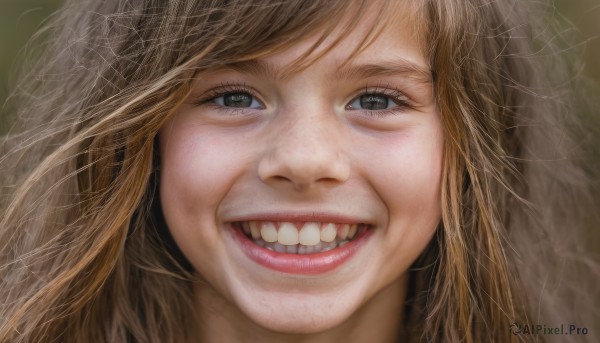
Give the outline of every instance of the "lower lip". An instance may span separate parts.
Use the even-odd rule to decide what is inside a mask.
[[[325,273],[333,270],[350,260],[367,241],[374,230],[370,228],[363,230],[351,241],[343,246],[324,252],[302,255],[281,253],[263,248],[253,242],[238,229],[231,227],[234,238],[241,247],[241,250],[251,259],[257,263],[267,268],[280,272],[292,274],[312,275]]]

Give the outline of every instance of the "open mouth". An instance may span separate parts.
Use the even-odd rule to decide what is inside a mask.
[[[263,248],[280,253],[304,255],[321,253],[341,247],[353,241],[371,226],[363,223],[349,224],[314,222],[285,222],[263,221],[242,221],[232,223],[234,228],[242,232],[246,237],[257,245]]]

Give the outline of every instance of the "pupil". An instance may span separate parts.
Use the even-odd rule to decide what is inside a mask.
[[[252,103],[252,96],[246,93],[232,93],[224,96],[223,101],[225,106],[230,107],[250,107]]]
[[[375,110],[386,109],[388,106],[388,98],[383,96],[371,95],[363,95],[360,99],[360,103],[362,107],[363,108],[369,110]]]

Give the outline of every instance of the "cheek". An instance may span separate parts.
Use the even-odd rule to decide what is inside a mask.
[[[419,210],[425,210],[429,212],[439,207],[443,140],[441,135],[426,132],[422,133],[414,133],[394,135],[379,143],[380,148],[369,154],[371,179],[390,211],[390,217],[400,213],[414,217],[420,217],[424,214]],[[439,211],[433,211],[435,215]]]
[[[216,210],[219,204],[226,194],[239,170],[234,162],[239,159],[235,154],[237,150],[232,147],[237,144],[232,140],[227,141],[202,129],[202,126],[178,125],[173,123],[167,125],[160,133],[160,150],[161,160],[160,195],[162,207],[167,224],[174,238],[184,253],[190,260],[194,260],[194,256],[189,256],[188,251],[204,251],[198,246],[214,247],[219,240],[220,231],[217,223]]]
[[[183,128],[175,127],[164,134],[161,130],[161,192],[172,193],[173,197],[169,200],[178,202],[188,212],[196,212],[200,209],[215,208],[227,191],[237,172],[240,168],[240,150],[235,140],[229,139],[207,132],[200,127]]]
[[[443,145],[443,137],[440,130],[434,129],[395,134],[387,136],[385,140],[378,142],[379,148],[367,156],[371,160],[369,172],[371,181],[378,194],[388,209],[388,219],[384,242],[387,246],[382,250],[387,255],[386,260],[393,260],[406,268],[413,262],[425,247],[430,240],[441,217],[440,195]]]
[[[399,150],[398,159],[402,161],[403,168],[399,170],[397,178],[398,188],[404,190],[396,194],[395,199],[392,203],[397,203],[399,206],[415,216],[419,214],[425,215],[428,213],[436,218],[439,213],[440,198],[442,154],[442,141],[436,137],[423,136],[406,145]]]

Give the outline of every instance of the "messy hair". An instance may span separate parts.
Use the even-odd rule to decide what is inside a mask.
[[[195,319],[191,306],[192,284],[199,279],[173,242],[163,221],[160,205],[158,130],[189,94],[194,77],[199,71],[274,54],[313,34],[321,35],[311,50],[297,61],[296,70],[307,66],[337,44],[357,24],[367,6],[376,6],[380,17],[359,46],[365,48],[381,29],[393,25],[399,12],[408,12],[434,76],[435,97],[445,133],[441,198],[442,218],[435,237],[411,269],[403,335],[410,341],[512,342],[542,337],[514,336],[509,329],[511,322],[577,323],[598,324],[589,306],[599,299],[585,281],[598,279],[598,265],[583,248],[585,231],[600,222],[594,215],[595,167],[583,152],[594,136],[592,120],[579,115],[575,102],[580,80],[576,63],[562,54],[561,37],[547,22],[550,5],[513,0],[301,1],[229,0],[69,0],[47,28],[52,37],[41,60],[13,97],[19,108],[17,121],[0,146],[0,300],[0,342],[184,342]],[[325,40],[342,24],[342,34],[332,41]]]

